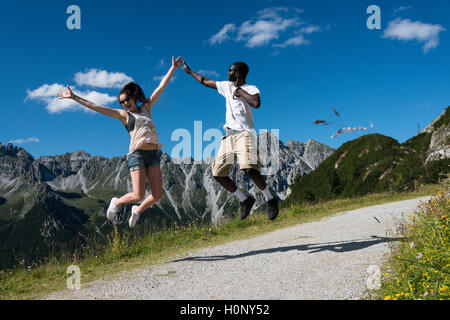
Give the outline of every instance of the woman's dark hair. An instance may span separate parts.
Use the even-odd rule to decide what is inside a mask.
[[[129,97],[135,99],[136,103],[139,101],[139,102],[144,103],[148,100],[147,99],[142,89],[137,83],[133,82],[129,82],[129,83],[125,85],[119,93],[118,96],[119,96],[124,93]]]
[[[234,62],[233,65],[237,68],[244,79],[245,79],[249,71],[249,68],[247,64],[243,62]]]

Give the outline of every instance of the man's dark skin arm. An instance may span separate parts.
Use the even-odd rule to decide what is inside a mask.
[[[233,94],[233,98],[240,97],[244,99],[251,107],[255,108],[259,108],[261,103],[260,100],[260,95],[258,94],[252,95],[248,93],[243,89],[240,87],[238,87]]]
[[[236,72],[237,77],[234,83],[237,88],[233,95],[234,100],[238,97],[243,98],[251,107],[258,108],[260,107],[260,94],[251,95],[247,93],[244,89],[240,88],[240,86],[245,84],[245,80],[241,79],[239,76],[239,72]],[[207,87],[212,88],[217,90],[216,81],[210,79],[200,75],[190,69],[184,61],[183,70],[189,74],[200,83]]]
[[[189,68],[186,63],[184,63],[182,68],[185,72],[189,74],[200,83],[206,86],[207,87],[212,88],[217,90],[216,81],[210,79],[200,75]]]

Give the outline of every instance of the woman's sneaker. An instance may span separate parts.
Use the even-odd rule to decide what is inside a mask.
[[[119,199],[115,197],[113,197],[110,202],[110,204],[107,211],[107,216],[108,220],[113,221],[118,211],[118,207],[116,207],[116,201]]]
[[[138,207],[137,205],[133,206],[132,207],[132,212],[129,220],[129,224],[130,228],[132,228],[134,227],[136,223],[139,218],[140,214],[138,214],[137,215],[136,210]]]

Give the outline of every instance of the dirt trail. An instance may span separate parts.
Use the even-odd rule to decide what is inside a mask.
[[[307,223],[279,230],[249,239],[230,242],[225,244],[195,251],[162,264],[120,274],[115,281],[96,281],[84,284],[80,290],[67,290],[53,294],[47,299],[241,299],[360,299],[364,297],[369,266],[380,266],[389,253],[389,242],[397,240],[394,233],[396,221],[410,215],[416,207],[419,201],[429,197],[390,203],[340,213],[316,222]]]

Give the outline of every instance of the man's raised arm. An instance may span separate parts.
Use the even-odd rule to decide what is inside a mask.
[[[196,80],[207,87],[212,88],[217,90],[216,81],[210,79],[200,75],[189,68],[185,62],[184,61],[182,69],[187,73],[189,74]]]

